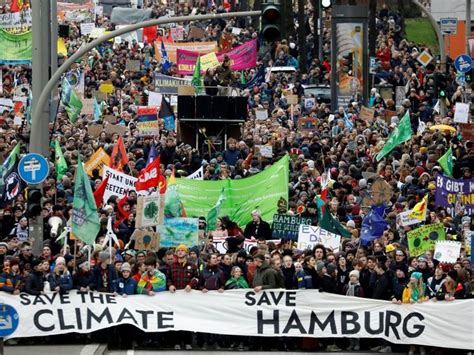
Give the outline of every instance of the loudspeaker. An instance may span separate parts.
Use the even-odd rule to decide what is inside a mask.
[[[228,106],[231,111],[229,115],[229,119],[240,120],[246,120],[247,116],[247,98],[243,97],[231,97],[232,104]]]
[[[65,38],[69,37],[69,25],[58,25],[58,36],[61,37]]]
[[[211,118],[212,104],[212,97],[210,96],[196,96],[196,113],[195,118],[198,119],[207,119]]]
[[[213,119],[220,120],[224,120],[233,119],[229,115],[229,109],[231,100],[232,99],[226,96],[213,96],[212,99],[211,118]]]
[[[178,96],[178,118],[181,119],[188,119],[195,118],[195,97],[193,96]]]

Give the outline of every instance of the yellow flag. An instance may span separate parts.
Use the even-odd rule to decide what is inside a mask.
[[[62,54],[63,56],[67,56],[67,50],[65,45],[64,38],[59,37],[57,40],[57,52],[58,54]]]
[[[421,201],[416,204],[409,215],[409,218],[413,219],[417,219],[423,222],[426,218],[427,207],[428,201],[428,195],[429,194],[425,195]]]

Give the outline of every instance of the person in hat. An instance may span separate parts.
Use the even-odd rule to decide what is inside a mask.
[[[137,294],[146,294],[150,296],[154,296],[156,292],[161,292],[166,291],[166,276],[160,271],[156,267],[157,262],[154,256],[148,256],[144,263],[146,267],[146,271],[142,275],[137,285]]]
[[[265,255],[261,254],[257,254],[254,258],[254,262],[256,266],[256,270],[254,275],[253,282],[252,286],[253,286],[255,292],[260,292],[261,290],[272,289],[277,288],[277,284],[276,275],[275,271],[271,268],[268,262],[265,258]]]
[[[49,261],[40,259],[34,259],[31,265],[33,271],[29,273],[25,281],[24,292],[25,292],[31,295],[39,295],[44,293],[45,276],[49,273],[49,267],[50,269]]]
[[[175,252],[176,259],[174,263],[170,265],[166,276],[168,288],[171,293],[174,293],[178,290],[184,290],[189,293],[193,289],[197,289],[199,282],[199,278],[197,266],[188,261],[188,256],[189,250],[187,246],[183,244],[181,244],[176,247]],[[185,332],[176,332],[174,341],[175,345],[175,350],[180,350],[183,344],[187,350],[192,350],[192,337],[191,333]]]
[[[86,259],[85,261],[80,262],[76,271],[73,275],[73,287],[81,292],[87,292],[95,290],[94,276],[89,263]]]
[[[343,292],[346,296],[359,297],[364,297],[364,293],[359,281],[359,277],[360,275],[358,270],[352,270],[349,274],[349,281],[344,287]],[[352,351],[350,350],[359,351],[360,349],[360,343],[359,339],[355,338],[350,338],[350,345],[346,350]]]
[[[117,293],[125,297],[128,295],[132,295],[136,293],[137,289],[137,283],[132,277],[132,272],[130,264],[128,262],[124,262],[121,266],[120,271],[120,275],[117,284]]]
[[[320,291],[322,292],[333,293],[337,294],[338,293],[337,284],[337,267],[334,263],[330,262],[332,263],[327,263],[324,274],[321,281],[321,286]]]
[[[58,292],[62,294],[66,293],[73,288],[73,282],[72,277],[66,266],[66,261],[64,257],[56,257],[55,264],[53,272],[48,276],[48,282],[49,280],[51,290]]]
[[[11,258],[8,270],[6,267],[0,275],[0,291],[11,293],[16,295],[20,293],[21,288],[23,279],[20,268],[19,260],[15,258]]]
[[[258,209],[251,212],[252,217],[252,221],[247,224],[245,228],[244,233],[245,238],[249,239],[251,238],[268,240],[271,239],[271,229],[270,225],[266,221],[262,220],[261,213]]]
[[[114,267],[110,262],[111,259],[108,251],[100,251],[99,254],[99,263],[94,267],[93,271],[94,279],[94,283],[97,291],[102,292],[107,292],[112,293],[116,292],[117,283],[118,277],[117,273]]]

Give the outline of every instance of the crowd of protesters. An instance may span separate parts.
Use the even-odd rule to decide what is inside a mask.
[[[102,147],[110,154],[119,136],[103,133],[98,137],[89,136],[87,129],[93,118],[84,114],[74,125],[68,120],[66,112],[60,107],[55,122],[51,123],[52,137],[60,141],[69,169],[60,181],[56,181],[53,162],[50,177],[43,185],[43,217],[45,221],[45,242],[40,255],[33,255],[26,214],[26,199],[22,193],[0,210],[0,291],[17,294],[24,292],[34,295],[52,292],[66,293],[71,290],[109,292],[125,296],[139,294],[153,296],[159,292],[174,292],[178,289],[225,292],[231,289],[252,288],[256,291],[275,288],[294,289],[313,289],[336,294],[385,300],[400,304],[433,300],[448,301],[472,297],[470,253],[470,240],[473,229],[472,216],[466,215],[463,206],[457,206],[455,214],[450,214],[434,200],[436,174],[442,171],[436,161],[450,148],[454,149],[454,178],[471,179],[474,156],[461,135],[461,126],[453,121],[453,102],[466,100],[464,89],[456,84],[456,72],[448,65],[446,95],[448,105],[445,116],[434,108],[439,99],[433,76],[442,69],[439,62],[423,67],[415,58],[426,48],[405,39],[403,32],[403,18],[397,10],[382,6],[377,17],[377,71],[374,82],[408,87],[406,98],[397,109],[393,99],[383,99],[377,88],[372,89],[367,105],[376,110],[373,122],[359,119],[362,102],[357,96],[350,105],[332,112],[328,104],[316,101],[311,107],[306,106],[304,85],[329,83],[330,73],[329,29],[324,30],[324,59],[311,58],[307,72],[272,73],[253,87],[238,89],[248,100],[249,114],[240,137],[230,139],[224,151],[200,152],[180,140],[175,132],[162,129],[157,137],[139,137],[135,128],[137,107],[147,102],[147,91],[153,91],[154,72],[177,76],[175,64],[165,73],[151,43],[106,43],[99,46],[77,65],[85,75],[85,97],[92,97],[104,80],[111,80],[115,89],[107,98],[102,115],[116,115],[117,124],[130,127],[124,138],[130,164],[123,170],[135,177],[145,166],[152,144],[160,154],[163,174],[185,177],[203,166],[205,180],[238,179],[258,174],[286,153],[291,154],[287,214],[304,214],[318,226],[316,197],[321,194],[323,173],[328,173],[329,207],[332,214],[351,234],[351,238],[344,238],[339,253],[319,245],[307,250],[298,250],[292,241],[271,242],[271,225],[261,219],[258,209],[252,213],[252,222],[245,226],[238,226],[226,216],[220,217],[215,231],[208,232],[207,244],[190,248],[183,245],[151,251],[135,250],[130,238],[135,228],[136,195],[131,192],[123,208],[130,212],[129,218],[113,228],[122,247],[110,250],[101,246],[106,233],[107,217],[118,212],[117,199],[112,197],[99,211],[102,225],[90,263],[83,244],[79,241],[75,250],[72,246],[61,247],[50,238],[48,220],[52,216],[60,217],[66,224],[71,215],[75,170],[78,160],[87,161],[97,148]],[[449,239],[463,242],[460,257],[455,264],[440,264],[430,251],[416,257],[409,255],[406,234],[411,227],[401,227],[396,220],[397,215],[414,207],[427,193],[429,197],[426,224],[443,223]],[[394,191],[383,216],[390,226],[379,239],[364,245],[360,242],[361,222],[367,210],[363,200],[378,177],[384,179]],[[216,40],[222,48],[227,40],[234,46],[259,36],[247,19],[212,20],[203,24],[207,40]],[[299,65],[297,40],[289,37],[274,44],[261,42],[257,67],[243,73],[248,81],[262,67]],[[203,349],[209,346],[243,348],[256,345],[246,339],[200,334],[194,340],[190,332],[175,338],[153,337],[145,340],[190,350],[195,343]],[[392,351],[390,343],[349,341],[309,343],[286,338],[274,343],[262,342],[264,348],[275,346],[284,349],[325,347],[328,351],[360,350],[362,345],[384,353]],[[29,124],[14,125],[14,113],[5,110],[1,118],[0,155],[4,160],[16,144],[21,143],[23,153],[29,149]],[[407,109],[410,113],[414,136],[378,163],[374,158]],[[17,86],[31,83],[31,65],[3,65],[3,97],[11,98]],[[175,15],[225,11],[224,5],[178,4],[171,7],[145,0],[143,7],[152,7],[155,18],[173,8]],[[205,86],[239,87],[242,74],[220,67],[205,74]],[[66,44],[69,54],[74,53],[87,38],[80,36],[79,24],[72,22]],[[255,145],[272,145],[273,158],[252,156]],[[228,254],[219,253],[211,241],[216,236],[227,236]],[[316,118],[315,128],[311,132],[299,130],[298,121],[301,117]],[[126,59],[138,59],[142,63],[140,72],[125,71]],[[452,125],[457,132],[429,131],[434,124]],[[243,247],[244,238],[256,238],[259,244],[247,252]],[[291,109],[285,97],[289,94],[297,94],[300,102]],[[97,16],[96,25],[113,29],[107,17]],[[255,109],[268,111],[268,120],[256,120]],[[386,110],[398,111],[389,124],[384,118]],[[97,173],[90,182],[94,190],[102,179]],[[200,217],[200,229],[206,230],[206,219]],[[242,29],[238,35],[231,33],[234,26]],[[312,13],[308,4],[308,21]],[[353,124],[351,129],[345,117]]]

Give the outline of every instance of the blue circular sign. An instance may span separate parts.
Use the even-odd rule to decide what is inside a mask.
[[[17,311],[12,306],[8,305],[0,305],[0,337],[5,337],[10,335],[14,333],[18,326],[19,322],[19,315]]]
[[[466,73],[472,70],[472,59],[469,55],[463,54],[461,55],[460,55],[455,59],[454,64],[455,67],[458,72]]]
[[[34,185],[42,183],[49,175],[49,166],[48,162],[41,154],[31,153],[24,156],[20,161],[18,167],[18,172],[20,176],[27,184]]]

